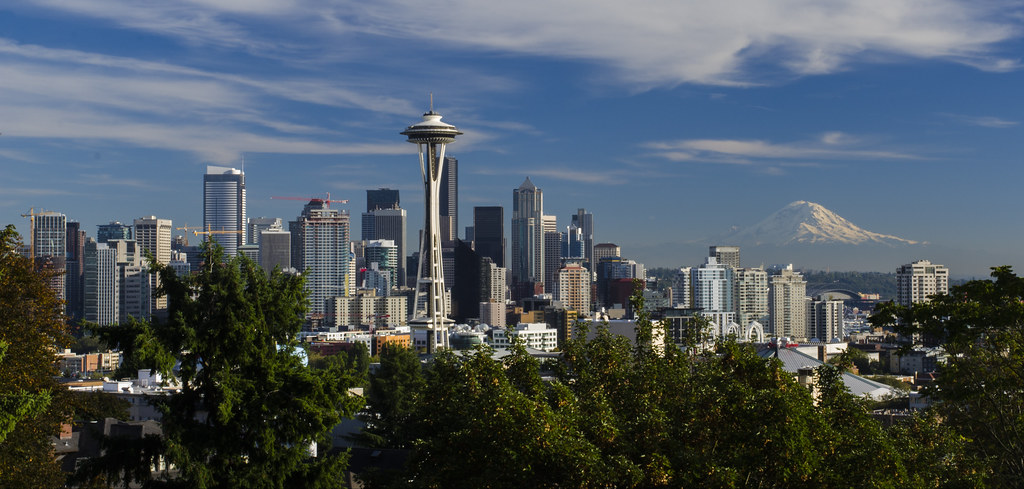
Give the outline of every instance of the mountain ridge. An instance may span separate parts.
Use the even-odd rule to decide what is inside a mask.
[[[719,243],[727,241],[735,244],[784,246],[796,244],[827,245],[832,244],[861,245],[882,245],[892,247],[927,244],[921,242],[865,230],[819,204],[807,201],[799,200],[791,203],[752,226],[742,229],[737,229],[718,238]]]

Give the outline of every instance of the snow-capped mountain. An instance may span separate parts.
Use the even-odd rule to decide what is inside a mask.
[[[922,244],[914,241],[864,230],[835,213],[816,203],[804,201],[796,201],[775,212],[752,227],[736,230],[719,239],[725,242],[740,244],[785,246],[795,244],[822,244],[877,245],[898,246]]]

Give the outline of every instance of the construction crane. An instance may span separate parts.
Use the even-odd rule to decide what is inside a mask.
[[[35,261],[35,255],[34,251],[35,235],[34,231],[35,227],[35,216],[42,215],[47,211],[41,209],[38,213],[34,211],[34,207],[33,206],[27,214],[21,214],[21,217],[26,217],[30,219],[30,231],[29,236],[30,256],[34,264]]]
[[[241,230],[208,230],[206,231],[193,231],[194,236],[197,236],[201,234],[207,234],[205,235],[214,234],[241,234],[245,231]]]
[[[199,226],[189,226],[186,222],[183,226],[173,228],[176,230],[186,230],[186,231],[190,230],[203,229],[203,227]]]
[[[286,200],[314,201],[324,202],[328,208],[332,202],[336,203],[340,203],[344,204],[350,201],[347,199],[330,199],[330,192],[326,192],[327,197],[326,199],[317,197],[304,197],[282,196],[271,196],[271,199]]]

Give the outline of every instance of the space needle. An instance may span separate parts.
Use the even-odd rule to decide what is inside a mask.
[[[462,134],[456,127],[441,121],[442,116],[434,112],[432,97],[430,111],[424,114],[421,122],[408,127],[401,134],[407,136],[409,142],[418,145],[421,172],[424,184],[425,199],[424,235],[421,244],[415,299],[416,304],[410,323],[413,330],[425,330],[427,334],[427,353],[434,353],[439,349],[449,348],[448,328],[452,321],[448,318],[444,285],[439,205],[441,180],[446,144],[454,142],[456,136]]]

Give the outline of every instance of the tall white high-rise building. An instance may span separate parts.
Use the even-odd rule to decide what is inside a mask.
[[[237,255],[239,247],[246,243],[246,197],[244,173],[238,169],[216,166],[208,166],[204,179],[204,230],[212,232],[206,235],[208,239],[213,239],[223,248],[225,259]]]
[[[703,311],[730,312],[734,311],[733,300],[733,268],[718,263],[715,257],[707,257],[705,263],[692,270],[692,306]]]
[[[513,190],[513,199],[511,261],[511,276],[514,299],[533,296],[536,292],[541,291],[545,273],[544,258],[543,193],[528,177],[519,187]]]
[[[746,328],[751,321],[764,322],[769,314],[768,298],[769,292],[768,274],[763,268],[735,268],[734,273],[734,301],[738,324]]]
[[[806,282],[800,273],[794,271],[791,265],[781,270],[779,274],[770,277],[769,307],[769,322],[771,329],[771,334],[778,337],[789,337],[801,340],[808,338],[806,315]]]
[[[38,269],[45,269],[50,271],[47,278],[48,287],[56,293],[62,300],[66,298],[66,290],[67,286],[65,273],[67,253],[67,220],[65,214],[49,211],[45,211],[39,214],[33,214],[31,218],[33,223],[32,242],[33,262]]]
[[[930,296],[948,294],[949,286],[949,269],[942,265],[934,264],[927,260],[920,260],[901,266],[897,270],[896,276],[897,282],[897,303],[907,306],[917,303],[930,301]]]
[[[676,308],[691,308],[693,303],[692,298],[692,267],[680,267],[673,278],[672,291],[672,306]]]
[[[171,259],[172,229],[172,219],[160,219],[154,216],[136,218],[133,223],[136,243],[141,249],[141,254],[150,253],[158,263],[165,265],[170,263]],[[167,296],[160,296],[150,302],[153,313],[159,314],[167,309]],[[150,281],[150,290],[156,290],[160,283],[159,276],[152,274],[148,276]]]
[[[313,318],[322,317],[327,311],[327,303],[330,298],[348,296],[350,288],[354,287],[355,275],[352,266],[352,256],[350,242],[350,221],[348,211],[319,207],[311,201],[296,222],[299,246],[301,246],[302,264],[305,274],[305,286],[310,304],[308,315]]]

